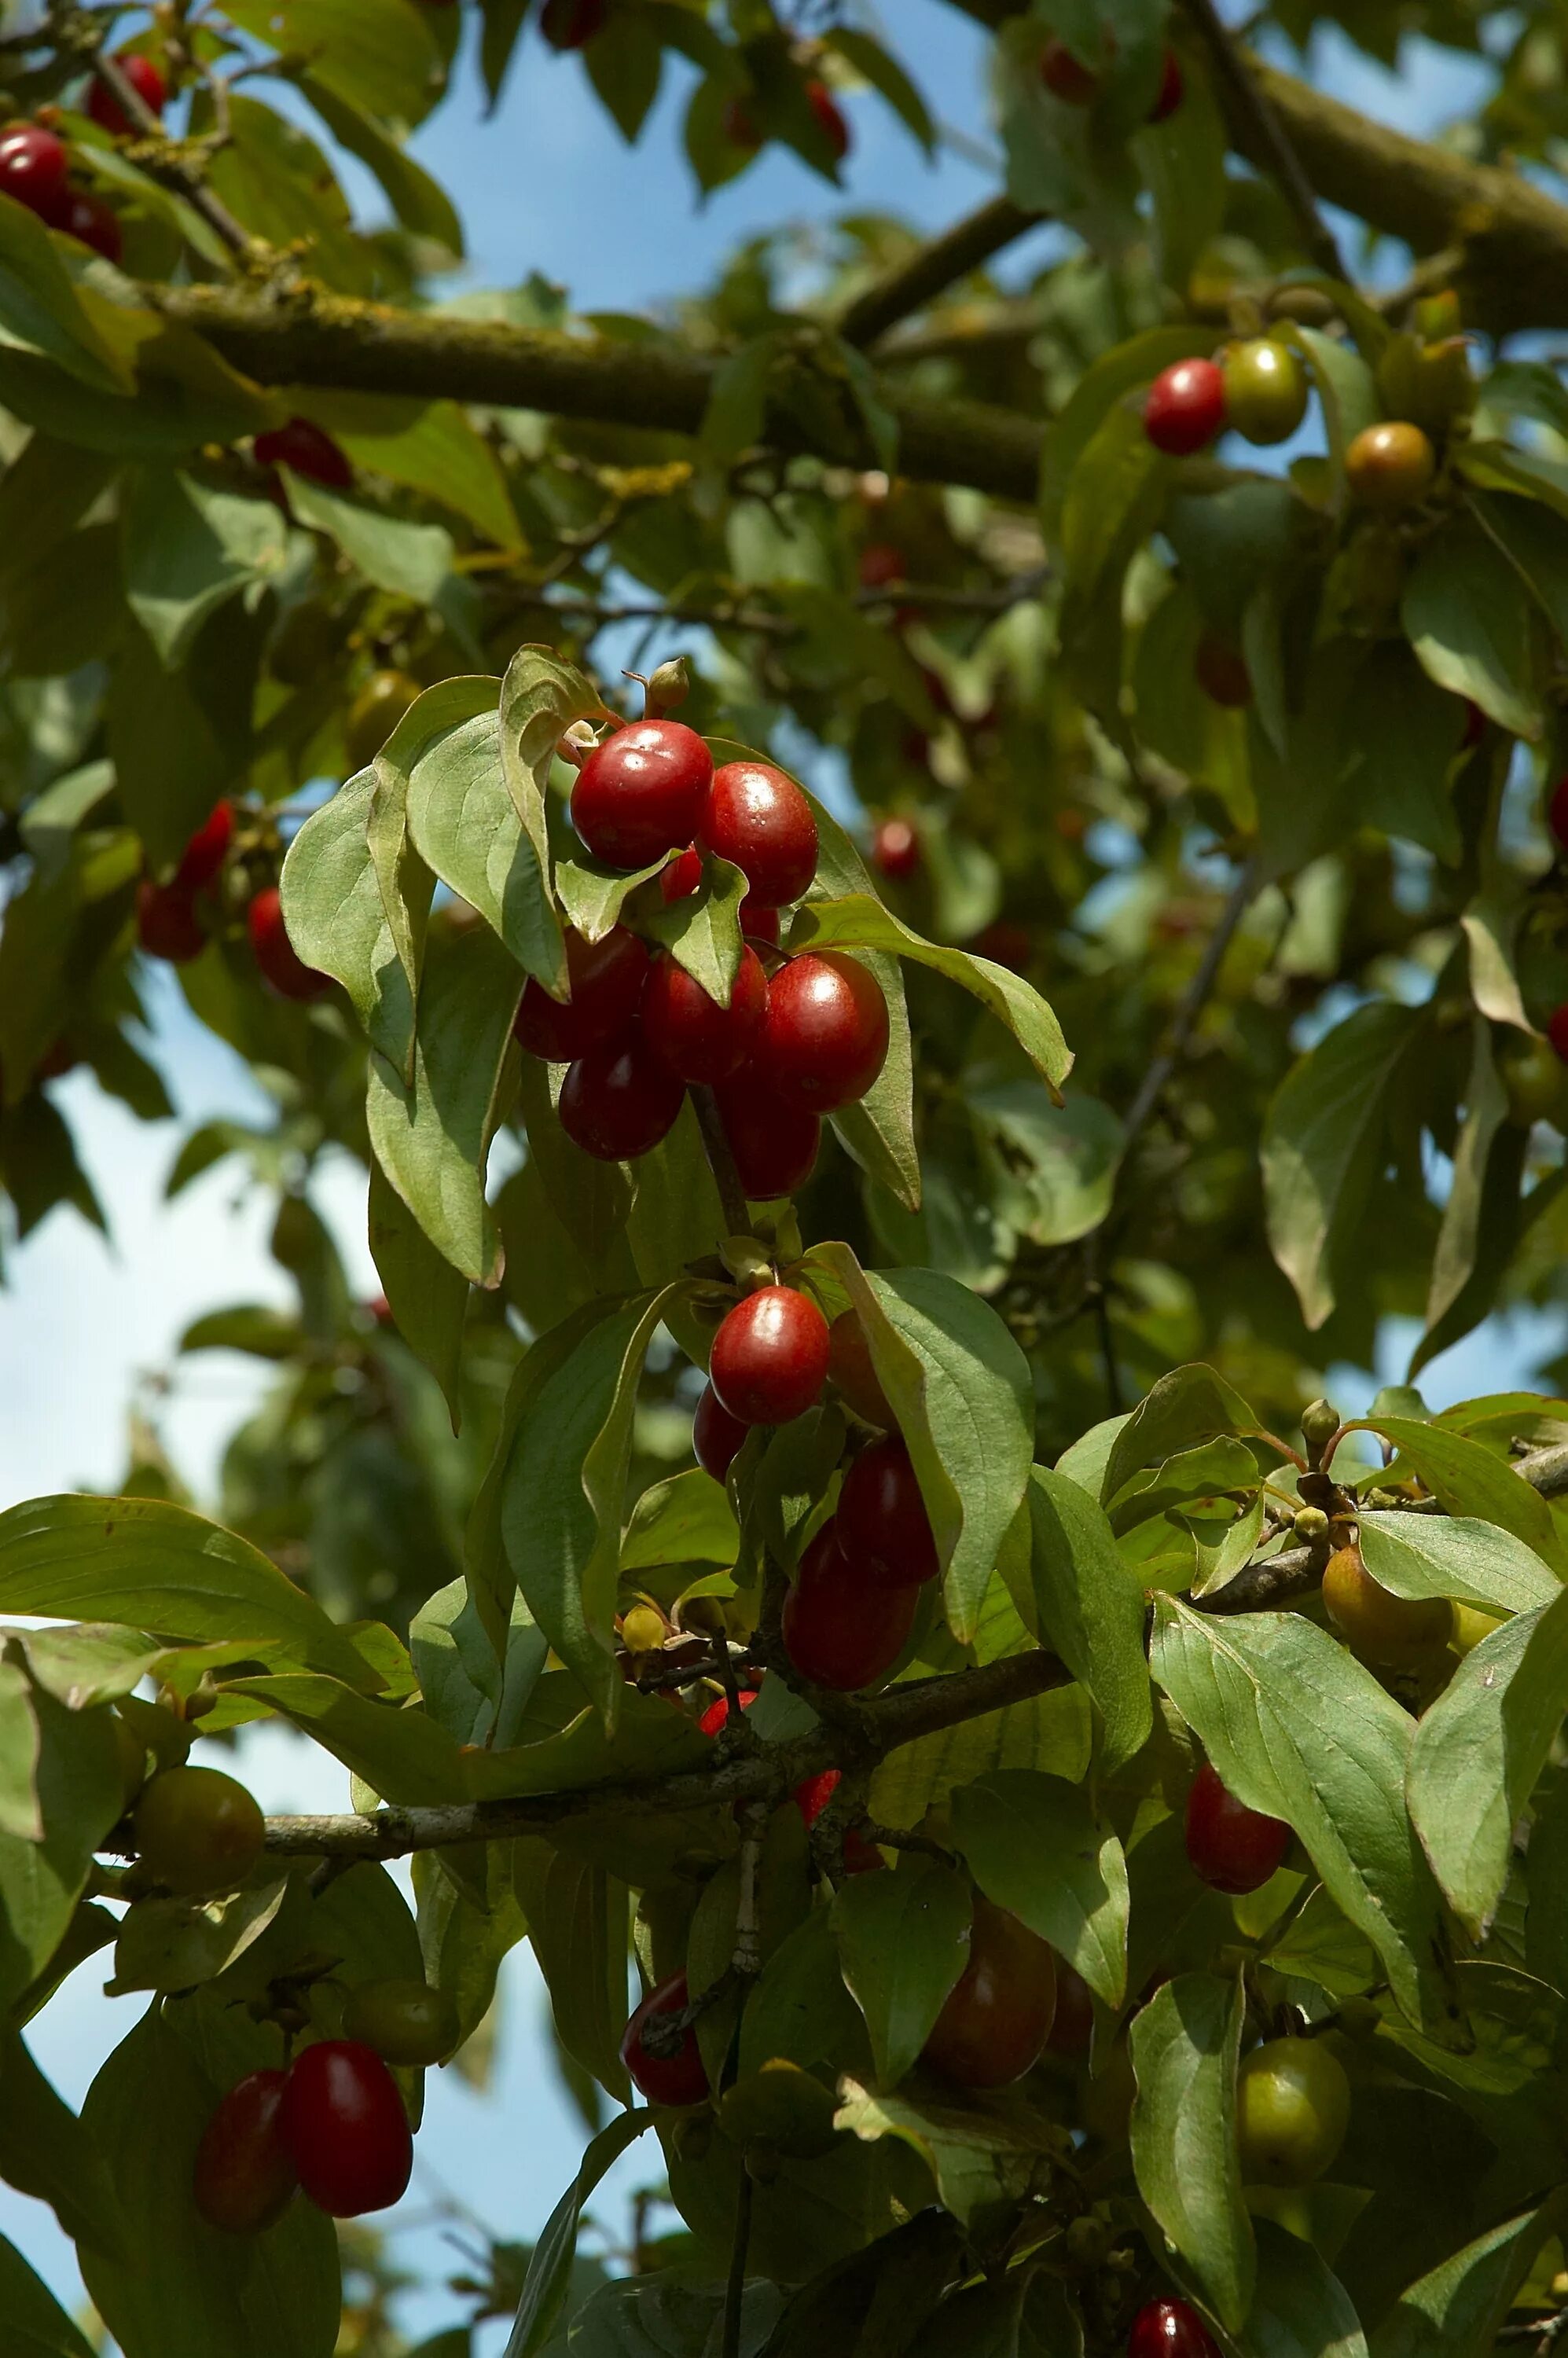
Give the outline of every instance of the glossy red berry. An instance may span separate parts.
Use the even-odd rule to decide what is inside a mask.
[[[802,1414],[817,1401],[827,1378],[829,1345],[827,1324],[813,1298],[794,1288],[774,1284],[750,1293],[727,1314],[715,1335],[710,1356],[709,1379],[722,1407],[745,1424],[783,1424]]]
[[[234,810],[230,801],[220,801],[203,823],[186,842],[173,882],[176,889],[192,895],[211,884],[221,870],[232,839],[234,823]]]
[[[114,60],[122,75],[154,114],[160,116],[168,98],[168,84],[164,74],[152,58],[135,52],[117,56]],[[88,95],[87,111],[91,119],[113,137],[126,137],[138,128],[105,84],[95,76]]]
[[[1552,791],[1548,806],[1549,826],[1552,836],[1560,849],[1568,851],[1568,774],[1558,781]],[[1471,741],[1467,730],[1466,742]]]
[[[741,870],[749,882],[748,901],[761,907],[776,907],[799,898],[814,879],[817,856],[817,828],[804,791],[783,772],[769,763],[737,760],[716,770],[697,830],[700,844]]]
[[[654,2047],[648,2044],[650,2026],[683,2013],[689,2002],[687,1974],[683,1972],[670,1976],[646,1996],[630,2017],[621,2044],[621,2059],[637,2089],[650,2103],[671,2107],[688,2107],[706,2102],[710,2091],[694,2027],[685,2027],[672,2053],[660,2050],[655,2031]]]
[[[701,884],[703,872],[701,856],[694,846],[679,853],[662,871],[659,880],[662,898],[666,904],[694,895]]]
[[[819,1115],[863,1098],[880,1075],[889,1049],[890,1025],[887,1004],[880,986],[866,968],[846,955],[831,952],[799,956],[782,968],[771,980],[766,1023],[756,1068],[786,1103]]]
[[[1098,75],[1082,62],[1072,49],[1062,39],[1054,37],[1047,42],[1039,60],[1041,80],[1054,97],[1066,104],[1087,108],[1094,103],[1101,88]]]
[[[849,151],[851,137],[849,124],[832,94],[821,81],[814,79],[806,84],[806,98],[813,113],[827,136],[836,161],[843,161]]]
[[[727,1724],[730,1711],[728,1696],[720,1695],[712,1701],[699,1716],[698,1725],[700,1732],[708,1736],[716,1736]],[[758,1690],[743,1690],[739,1691],[739,1702],[743,1712],[757,1699]]]
[[[514,1033],[526,1052],[548,1061],[568,1062],[621,1037],[635,1020],[652,960],[646,943],[620,925],[593,945],[571,929],[565,936],[566,958],[571,995],[567,1005],[552,997],[536,978],[530,978],[523,992]]]
[[[881,874],[892,881],[904,881],[917,873],[922,862],[920,839],[913,825],[905,818],[895,817],[881,820],[875,830],[872,846],[873,864]]]
[[[797,1785],[792,1796],[807,1830],[816,1823],[841,1780],[841,1771],[831,1768]],[[885,1868],[886,1863],[881,1851],[853,1826],[845,1831],[842,1851],[843,1865],[846,1875],[856,1875]]]
[[[755,1203],[795,1193],[809,1178],[819,1151],[821,1125],[818,1116],[784,1104],[754,1068],[748,1065],[717,1088],[716,1099],[724,1131],[746,1196]]]
[[[305,965],[295,950],[287,932],[278,889],[268,886],[254,897],[247,910],[247,926],[253,951],[264,979],[280,997],[301,1001],[314,1000],[331,988],[331,977]]]
[[[857,571],[860,587],[868,590],[881,590],[908,579],[908,562],[897,547],[888,543],[870,542],[861,550],[858,561]]]
[[[908,1450],[895,1434],[863,1449],[843,1478],[837,1512],[839,1544],[851,1565],[864,1568],[878,1584],[889,1587],[917,1587],[938,1575],[939,1563],[935,1537]]]
[[[776,907],[760,905],[753,894],[748,893],[741,902],[739,913],[739,920],[742,936],[752,941],[776,946],[780,939],[781,928],[780,914]]]
[[[1267,1882],[1281,1864],[1290,1844],[1292,1830],[1286,1823],[1248,1808],[1230,1794],[1210,1762],[1205,1762],[1188,1793],[1184,1823],[1187,1856],[1196,1874],[1212,1887],[1235,1896],[1252,1892]]]
[[[68,150],[58,135],[41,125],[23,123],[0,135],[0,190],[48,222],[56,220],[67,196]]]
[[[222,2100],[208,2123],[197,2152],[192,2182],[196,2209],[207,2223],[228,2234],[254,2234],[276,2223],[298,2190],[298,2175],[279,2124],[287,2075],[281,2070],[261,2070],[240,2081]]]
[[[57,213],[51,217],[54,225],[111,263],[117,265],[123,257],[124,241],[120,220],[112,207],[94,193],[79,189],[68,189]]]
[[[1204,449],[1216,438],[1225,424],[1226,408],[1224,373],[1213,361],[1195,358],[1178,362],[1157,376],[1148,393],[1144,414],[1145,432],[1152,445],[1167,456],[1188,456]]]
[[[609,16],[609,0],[546,0],[539,19],[539,31],[547,45],[561,54],[582,49],[602,30]]]
[[[652,1053],[639,1030],[634,1030],[571,1062],[563,1082],[557,1109],[562,1128],[574,1143],[597,1159],[610,1161],[633,1160],[654,1148],[675,1125],[684,1100],[684,1086]]]
[[[1545,1028],[1546,1035],[1556,1053],[1564,1062],[1568,1062],[1568,1002],[1555,1010],[1549,1017]]]
[[[336,2039],[306,2047],[297,2057],[287,2075],[280,2113],[281,2132],[306,2194],[330,2217],[348,2218],[385,2208],[397,2201],[408,2185],[412,2165],[412,2136],[398,2088],[384,2061],[367,2045]]]
[[[678,721],[660,719],[622,727],[595,748],[580,769],[571,795],[571,817],[578,833],[591,855],[612,868],[630,870],[647,866],[665,853],[692,843],[714,773],[708,747],[696,732]]]
[[[708,1383],[699,1398],[693,1420],[693,1449],[699,1467],[716,1480],[722,1483],[751,1427],[728,1412]]]
[[[1044,2049],[1054,2020],[1055,2002],[1055,1959],[1050,1946],[1015,1916],[976,1891],[968,1965],[944,2004],[923,2052],[924,2060],[963,2088],[988,2089],[1010,2085],[1033,2067]]]
[[[719,1005],[672,956],[655,960],[643,989],[641,1013],[644,1037],[655,1055],[685,1083],[711,1085],[730,1076],[746,1059],[759,1037],[767,1012],[768,981],[755,950],[745,946],[728,1009]]]
[[[257,463],[265,467],[287,466],[293,472],[330,489],[347,489],[353,481],[353,468],[347,455],[329,433],[307,418],[296,416],[280,427],[256,435],[253,446]]]
[[[139,946],[149,956],[176,964],[184,964],[200,956],[206,944],[206,935],[191,897],[173,884],[160,885],[145,879],[138,884],[136,908]]]
[[[1197,2314],[1186,2302],[1177,2299],[1160,2299],[1145,2305],[1134,2318],[1128,2341],[1128,2358],[1221,2358],[1218,2347]]]
[[[781,1631],[789,1660],[803,1677],[816,1684],[841,1693],[868,1687],[892,1667],[907,1642],[914,1623],[917,1591],[879,1588],[855,1574],[839,1547],[835,1522],[829,1519],[804,1552],[782,1614]]]
[[[1180,61],[1174,50],[1168,47],[1163,51],[1160,83],[1147,120],[1152,124],[1158,124],[1169,119],[1181,106],[1184,94],[1184,80]]]
[[[1046,2046],[1051,2053],[1074,2058],[1087,2055],[1091,2046],[1094,2022],[1092,1996],[1087,1983],[1075,1968],[1059,1957],[1056,1963],[1056,2006]]]

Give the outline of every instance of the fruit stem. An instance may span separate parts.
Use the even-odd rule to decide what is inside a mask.
[[[701,1133],[706,1156],[718,1191],[727,1236],[740,1237],[751,1233],[751,1219],[747,1202],[711,1088],[696,1085],[689,1090]]]
[[[751,2223],[752,2190],[751,2176],[743,2167],[738,2174],[737,2204],[722,2326],[721,2358],[741,2358],[742,2314]]]

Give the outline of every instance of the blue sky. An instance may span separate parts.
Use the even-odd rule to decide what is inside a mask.
[[[265,1249],[269,1206],[235,1200],[234,1180],[221,1168],[168,1208],[160,1192],[184,1126],[222,1114],[251,1118],[260,1109],[247,1072],[187,1015],[168,970],[153,979],[154,1048],[179,1107],[181,1123],[142,1126],[77,1076],[55,1087],[116,1219],[111,1245],[61,1211],[10,1260],[10,1292],[0,1299],[0,1504],[56,1488],[113,1487],[123,1462],[125,1404],[141,1373],[168,1370],[177,1336],[197,1313],[227,1301],[287,1298]],[[935,229],[989,195],[995,183],[978,165],[949,150],[929,167],[878,100],[849,101],[856,144],[842,198],[785,155],[773,154],[704,206],[697,199],[677,146],[685,69],[675,69],[639,148],[626,149],[590,95],[579,62],[554,57],[530,38],[515,62],[503,110],[485,125],[471,69],[416,147],[455,195],[469,229],[471,285],[514,285],[535,269],[566,284],[579,308],[642,309],[701,283],[739,240],[794,221],[825,222],[842,205],[892,210]],[[505,2236],[532,2237],[573,2170],[582,2137],[537,2032],[542,1991],[525,1952],[508,1974],[497,2088],[478,2099],[449,2073],[434,2076],[415,2185],[403,2209],[409,2261],[438,2276],[458,2264],[432,2212],[448,2197]],[[942,0],[883,0],[883,16],[939,113],[970,141],[988,146],[979,30]],[[1336,38],[1314,56],[1322,83],[1387,119],[1424,130],[1470,103],[1477,70],[1411,45],[1402,80],[1364,64]],[[258,1389],[248,1362],[203,1354],[156,1404],[168,1446],[199,1491],[210,1492],[220,1446]],[[131,2027],[132,2006],[103,1999],[101,1963],[81,1972],[34,2027],[36,2052],[69,2100],[78,2104],[103,2054]],[[276,1730],[249,1741],[244,1770],[268,1808],[346,1807],[345,1772],[297,1740]],[[1539,1354],[1540,1328],[1487,1331],[1431,1371],[1430,1395],[1443,1401],[1520,1379]],[[80,2297],[72,2253],[43,2207],[0,2188],[0,2223],[69,2301]],[[357,1283],[377,1291],[362,1238],[362,1184],[347,1166],[328,1174],[324,1193]],[[450,2300],[412,2300],[408,2324],[427,2331],[453,2317]],[[616,2173],[603,2216],[642,2173],[635,2152]],[[1363,1405],[1369,1384],[1347,1371],[1338,1394],[1345,1407]],[[1383,1378],[1398,1377],[1409,1340],[1390,1336]],[[482,2358],[492,2358],[506,2338],[499,2325],[481,2337]],[[349,182],[373,219],[379,205],[351,173]],[[1031,250],[1022,244],[1003,269],[1023,269]]]

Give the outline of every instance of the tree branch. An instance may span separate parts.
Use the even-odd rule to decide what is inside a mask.
[[[992,200],[917,250],[854,297],[845,308],[837,324],[839,335],[857,346],[871,345],[891,328],[921,310],[958,280],[968,276],[1047,216],[1021,209],[1004,195]]]
[[[101,48],[92,58],[92,72],[143,137],[159,143],[157,152],[137,157],[150,176],[172,187],[200,213],[226,245],[243,263],[254,260],[261,247],[206,183],[201,175],[171,141],[159,116],[152,110],[106,48]]]
[[[1195,1028],[1211,995],[1235,934],[1259,889],[1259,861],[1255,857],[1242,869],[1217,919],[1199,963],[1171,1020],[1163,1044],[1147,1070],[1124,1120],[1123,1158],[1153,1114],[1164,1089],[1186,1052]]]
[[[1313,187],[1248,54],[1239,47],[1217,14],[1213,0],[1184,0],[1185,9],[1208,49],[1234,135],[1240,145],[1244,134],[1249,144],[1245,152],[1267,159],[1267,168],[1291,207],[1308,254],[1332,277],[1344,280],[1346,274],[1335,240],[1318,212]]]

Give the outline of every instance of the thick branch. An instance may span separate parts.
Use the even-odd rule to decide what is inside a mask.
[[[403,311],[340,297],[274,302],[237,288],[148,287],[143,293],[166,317],[200,330],[230,362],[259,383],[422,396],[521,407],[662,432],[695,435],[702,425],[716,365],[672,341],[654,345],[518,329],[500,323]],[[1026,503],[1035,497],[1043,431],[1035,421],[992,405],[912,395],[882,387],[882,397],[899,423],[899,472],[915,479],[964,484]],[[870,466],[878,463],[859,413],[845,394],[829,449],[781,399],[771,406],[763,427],[767,441],[786,451],[812,450],[840,462]]]
[[[838,331],[851,344],[871,345],[894,325],[920,311],[957,281],[970,274],[1045,217],[1018,207],[1006,195],[994,199],[922,247],[856,297],[843,310]]]
[[[865,1765],[920,1737],[994,1712],[1070,1682],[1065,1664],[1044,1650],[1034,1650],[968,1671],[894,1687],[862,1710],[854,1745],[823,1726],[797,1739],[738,1757],[719,1768],[609,1781],[571,1790],[486,1802],[385,1808],[372,1814],[280,1817],[268,1820],[266,1847],[274,1855],[385,1860],[425,1849],[541,1832],[566,1820],[609,1812],[623,1817],[708,1809],[732,1802],[775,1802],[802,1779],[836,1766]]]

